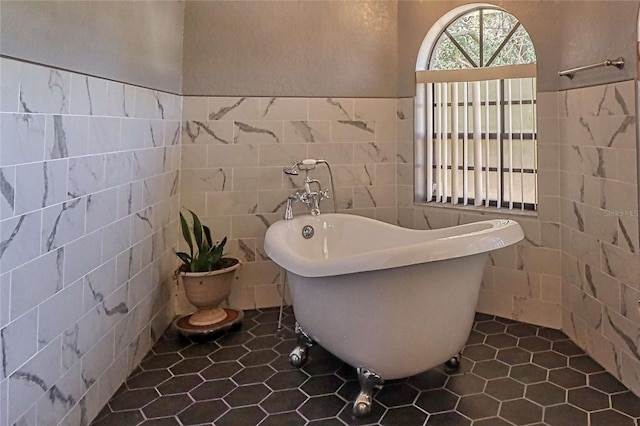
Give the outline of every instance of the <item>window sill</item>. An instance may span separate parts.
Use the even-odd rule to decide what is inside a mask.
[[[448,210],[476,213],[491,215],[497,215],[514,216],[536,218],[538,217],[538,211],[514,209],[478,206],[469,206],[447,204],[432,202],[428,203],[424,202],[417,202],[413,204],[416,207],[427,207]]]

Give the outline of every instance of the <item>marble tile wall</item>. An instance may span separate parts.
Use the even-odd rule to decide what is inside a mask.
[[[562,290],[563,330],[579,345],[634,392],[640,393],[640,280],[639,230],[638,223],[638,168],[636,124],[636,81],[618,83],[560,92],[558,96],[560,156],[560,196],[562,264],[563,282]]]
[[[0,60],[0,426],[19,424],[58,425],[79,425],[88,424],[166,328],[173,315],[171,297],[177,235],[175,228],[179,203],[179,175],[181,100],[179,96],[7,59]]]
[[[183,102],[181,203],[184,208],[194,209],[210,225],[216,238],[229,237],[229,254],[239,257],[244,263],[229,301],[231,305],[246,309],[280,305],[284,276],[280,268],[268,259],[263,250],[264,233],[269,225],[282,217],[286,196],[302,186],[304,174],[294,177],[283,174],[282,169],[306,158],[321,158],[330,161],[335,181],[337,210],[371,217],[392,223],[396,222],[396,127],[398,110],[396,99],[333,98],[261,98],[185,97]],[[311,173],[320,180],[324,188],[330,188],[329,177],[324,166]],[[177,312],[184,312],[191,308],[180,291],[177,296]],[[321,203],[321,210],[333,211],[332,199]],[[305,212],[304,207],[295,205],[296,213]]]
[[[517,211],[457,207],[452,208],[423,203],[414,203],[413,182],[413,99],[403,99],[399,101],[399,117],[405,118],[398,121],[398,223],[403,226],[416,229],[432,229],[495,218],[509,218],[517,220],[524,230],[525,239],[518,244],[490,253],[485,269],[477,309],[481,312],[555,328],[561,328],[561,283],[559,207],[557,116],[556,104],[548,101],[548,95],[541,92],[538,96],[538,132],[539,204],[537,213],[524,214]]]

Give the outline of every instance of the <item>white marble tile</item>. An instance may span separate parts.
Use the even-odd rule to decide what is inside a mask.
[[[247,168],[235,168],[233,171],[233,177],[232,179],[234,191],[248,191],[253,190],[276,189],[282,188],[283,176],[282,167],[264,167],[254,168],[251,167]],[[210,185],[208,191],[214,190],[219,191],[225,190],[228,187],[220,182],[220,177],[216,179],[217,185]],[[188,179],[189,175],[184,172],[183,177],[184,184],[180,187],[182,192],[188,192],[190,188]]]
[[[42,212],[42,254],[63,246],[69,242],[81,237],[85,232],[86,202],[86,198],[78,198],[67,202],[47,208]]]
[[[234,126],[233,121],[199,121],[184,121],[182,129],[182,143],[187,144],[234,144]]]
[[[31,407],[27,408],[25,412],[12,424],[15,426],[37,426],[37,407],[35,403]]]
[[[105,117],[89,117],[89,130],[87,150],[87,154],[95,154],[118,151],[120,148],[120,124],[121,120],[119,118]]]
[[[113,330],[107,333],[88,351],[83,356],[81,362],[82,378],[85,383],[85,389],[97,381],[114,359],[114,334]]]
[[[68,244],[65,248],[65,259],[64,263],[65,285],[72,283],[100,265],[101,259],[101,249],[102,243],[101,239],[102,233],[99,231],[84,236]]]
[[[45,159],[52,159],[72,157],[85,155],[87,150],[89,122],[87,117],[77,116],[55,115],[47,115],[45,122],[46,126],[45,139]]]
[[[66,160],[55,160],[51,161],[25,164],[16,167],[15,206],[14,214],[18,215],[41,208],[62,202],[66,199],[68,165]]]
[[[21,63],[20,108],[20,112],[37,113],[65,114],[69,112],[69,101],[70,73],[65,71],[57,70],[32,64]]]
[[[122,150],[140,149],[145,147],[145,137],[147,129],[148,120],[133,119],[133,118],[121,119],[121,125],[120,146]]]
[[[60,291],[63,287],[63,268],[64,250],[60,248],[23,265],[13,270],[11,274],[11,319],[15,319],[35,307],[48,298]]]
[[[127,365],[128,357],[127,352],[122,352],[107,369],[98,382],[99,392],[99,401],[106,404],[114,393],[118,390],[119,386],[126,380],[129,369]]]
[[[596,140],[599,146],[621,149],[634,149],[636,146],[636,120],[634,116],[614,116],[610,117],[603,117],[598,119],[599,126],[598,135]]]
[[[207,147],[206,162],[205,166],[210,168],[225,167],[251,167],[258,166],[259,156],[259,146],[247,145],[211,145]],[[190,153],[190,151],[183,151],[183,160],[185,161],[189,158],[189,153],[186,159],[184,156],[185,152]],[[193,167],[186,167],[190,164],[183,163],[182,169],[187,169]],[[188,148],[193,148],[188,145],[183,145],[183,149]]]
[[[260,116],[259,98],[244,97],[240,98],[236,97],[211,97],[209,100],[208,120],[257,120]]]
[[[10,319],[10,308],[11,286],[11,273],[6,273],[0,276],[0,329],[2,329],[5,325],[9,323]]]
[[[413,120],[396,120],[396,140],[398,144],[409,144],[413,149],[414,137],[414,124]],[[406,161],[409,161],[408,157]]]
[[[330,164],[332,166],[339,164],[354,164],[354,144],[344,143],[339,144],[325,143],[314,143],[307,146],[308,156],[310,158],[327,160]],[[298,157],[296,161],[300,161],[304,157]],[[320,170],[324,168],[324,166],[319,166]]]
[[[375,122],[375,138],[376,142],[383,143],[391,143],[395,144],[397,140],[397,129],[396,120],[379,120]]]
[[[164,175],[159,175],[143,180],[143,206],[147,207],[151,206],[160,202],[166,198],[163,192],[164,188]]]
[[[624,250],[606,243],[601,243],[601,262],[600,267],[603,272],[619,280],[628,285],[637,285],[638,276],[640,276],[640,262],[638,262],[638,255]]]
[[[161,315],[157,315],[151,323],[151,326],[145,328],[129,346],[126,352],[123,350],[123,358],[128,358],[128,363],[127,370],[123,371],[133,371],[135,367],[139,365],[151,348],[156,340],[153,336],[160,336],[164,331],[171,320],[165,320]]]
[[[162,118],[166,120],[180,120],[182,117],[182,96],[164,92],[157,92],[159,103],[162,107],[163,113]]]
[[[130,308],[134,307],[140,303],[151,291],[153,286],[152,273],[151,267],[147,266],[132,278],[130,282],[127,303]]]
[[[0,58],[0,112],[19,112],[20,85],[20,74],[21,62],[6,58]]]
[[[180,145],[181,141],[182,126],[182,122],[178,120],[173,121],[165,120],[164,122],[165,126],[164,135],[164,146],[175,146]]]
[[[269,144],[274,143],[283,143],[283,121],[252,121],[246,120],[244,121],[234,121],[234,132],[233,143],[240,144],[261,144],[265,143]]]
[[[135,244],[151,236],[154,231],[153,223],[154,219],[153,214],[154,210],[150,206],[132,215],[132,243]]]
[[[165,132],[164,120],[148,120],[145,131],[145,139],[144,144],[145,148],[148,148],[164,146]]]
[[[135,112],[134,117],[148,119],[164,119],[164,106],[159,92],[141,87],[135,87]]]
[[[343,120],[344,121],[331,121],[331,128],[332,142],[375,142],[375,122]]]
[[[14,372],[37,352],[37,322],[38,312],[35,308],[25,314],[9,323],[2,331],[0,335],[2,351],[0,353],[2,369],[0,371],[0,380],[10,376]]]
[[[308,101],[308,120],[350,120],[354,119],[354,99],[348,98],[310,98]]]
[[[630,354],[636,358],[640,357],[638,329],[638,326],[619,314],[609,309],[604,309],[603,319],[602,334],[617,347]]]
[[[297,162],[308,157],[308,151],[307,144],[264,144],[259,146],[259,166],[275,166],[288,167]]]
[[[245,214],[255,213],[257,211],[258,201],[258,196],[256,191],[248,191],[246,192],[237,191],[233,192],[216,192],[208,193],[206,202],[207,204],[206,216]]]
[[[0,164],[4,166],[44,160],[44,153],[45,116],[34,114],[14,114],[2,113],[0,116]]]
[[[249,176],[244,172],[253,171],[263,171],[263,168],[235,169],[233,176],[231,169],[223,168],[212,168],[210,169],[188,169],[182,171],[180,189],[181,193],[201,192],[222,191],[226,191],[231,190],[232,176],[234,180],[234,190],[244,190],[243,185],[237,186],[235,183],[236,175],[239,179],[246,175],[246,180],[251,182],[254,185],[261,183],[250,180],[256,177],[256,173]]]
[[[366,186],[362,187],[354,187],[354,208],[381,207],[390,207],[396,205],[396,194],[394,186],[373,186],[369,187]]]
[[[548,327],[557,329],[561,327],[562,319],[562,313],[559,305],[538,300],[532,299],[515,297],[513,304],[513,318],[520,321],[527,322]]]
[[[200,144],[181,145],[181,169],[207,168],[207,156],[209,146]],[[235,146],[231,146],[221,145],[214,148],[231,148],[226,150],[231,153],[235,153]],[[218,154],[219,155],[212,155],[214,161],[223,161],[226,159]],[[257,166],[257,154],[254,159]],[[210,166],[215,167],[215,163]],[[247,148],[252,149],[248,145]]]
[[[375,168],[371,165],[361,164],[359,165],[339,165],[333,167],[333,171],[336,187],[345,186],[362,186],[360,185],[368,186],[373,185],[375,178]]]
[[[105,187],[110,188],[126,184],[132,180],[132,163],[133,153],[130,151],[126,151],[122,152],[118,152],[106,154],[104,158],[105,160]]]
[[[83,390],[81,384],[81,373],[80,366],[78,365],[68,371],[52,386],[51,390],[41,397],[37,403],[37,424],[44,426],[56,426],[82,398],[83,394]]]
[[[134,112],[135,94],[135,87],[121,83],[112,81],[107,81],[107,115],[118,117],[133,117]]]
[[[307,119],[307,98],[294,98],[272,97],[270,98],[259,98],[259,118],[262,120],[297,120],[302,121]]]
[[[284,127],[283,142],[288,144],[291,143],[318,143],[329,142],[331,139],[331,122],[328,120],[323,121],[317,120],[313,121],[305,120],[301,120],[297,121],[284,121],[283,123]]]
[[[52,342],[82,317],[82,306],[83,290],[82,281],[78,280],[60,291],[50,298],[46,300],[39,306],[38,329],[38,340],[40,348]]]
[[[0,266],[3,273],[11,270],[37,257],[40,253],[41,214],[40,210],[17,217],[3,221],[0,225],[0,230],[1,248],[0,255],[2,259]]]
[[[396,144],[388,143],[379,143],[371,142],[369,143],[354,143],[354,161],[356,164],[363,163],[396,163]]]
[[[104,155],[93,155],[89,156],[69,159],[68,184],[68,198],[74,198],[79,197],[99,191],[103,189],[105,184],[104,167]]]
[[[117,202],[117,188],[113,188],[100,192],[91,194],[86,197],[86,232],[89,233],[101,228],[114,222],[117,218],[117,210],[113,208]]]
[[[87,76],[73,73],[72,72],[70,80],[70,90],[69,113],[77,115],[81,115],[102,116],[107,115],[108,111],[107,104],[107,80]]]
[[[8,408],[8,380],[0,380],[0,426],[8,426],[8,420],[7,416]]]
[[[10,167],[4,167],[0,168],[0,219],[10,218],[14,215],[15,199],[15,192],[16,168],[12,166]]]
[[[145,179],[161,172],[161,164],[159,164],[157,153],[158,149],[154,148],[138,150],[133,152],[132,164],[133,178],[134,180]]]
[[[396,116],[398,120],[413,120],[414,112],[414,102],[415,102],[413,97],[409,98],[400,98],[396,99],[397,103],[396,108]]]
[[[102,255],[103,261],[110,259],[121,253],[125,250],[130,247],[131,239],[130,233],[131,223],[131,215],[124,218],[107,226],[104,230],[103,235],[103,240]]]

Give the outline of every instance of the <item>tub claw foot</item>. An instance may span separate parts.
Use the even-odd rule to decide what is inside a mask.
[[[374,390],[382,387],[384,381],[380,376],[375,373],[363,368],[356,368],[361,389],[353,405],[353,414],[357,417],[361,417],[370,413],[372,407],[373,395]]]
[[[452,358],[445,362],[445,367],[448,372],[453,372],[459,370],[460,366],[461,356],[459,353],[455,355]]]
[[[305,362],[307,358],[308,354],[308,349],[313,345],[313,341],[304,331],[300,326],[300,325],[296,323],[295,328],[295,333],[297,337],[297,346],[290,352],[289,357],[289,363],[294,367],[298,368],[302,366]]]

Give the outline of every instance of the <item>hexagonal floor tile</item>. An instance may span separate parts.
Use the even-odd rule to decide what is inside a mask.
[[[576,425],[586,425],[588,421],[587,413],[579,409],[568,404],[563,404],[555,406],[546,407],[544,417],[544,422],[553,426]]]
[[[347,403],[342,400],[335,395],[325,395],[308,398],[298,410],[306,419],[311,420],[321,419],[336,416],[344,407]]]
[[[598,411],[606,408],[610,408],[609,396],[593,388],[587,387],[581,387],[583,388],[571,389],[568,392],[568,402],[588,412],[593,411]]]
[[[496,400],[485,394],[476,394],[478,395],[462,396],[457,406],[456,411],[472,419],[478,419],[495,416],[498,414],[500,403]]]
[[[529,424],[542,421],[543,415],[543,408],[525,399],[517,399],[515,400],[505,401],[500,408],[499,416],[516,424]]]
[[[566,390],[548,382],[529,385],[526,390],[525,397],[543,406],[555,405],[566,402]]]
[[[427,420],[429,426],[446,425],[500,426],[513,423],[564,425],[635,426],[635,417],[640,417],[640,400],[582,351],[562,332],[479,313],[464,350],[459,371],[446,372],[442,365],[410,378],[387,381],[383,389],[375,393],[371,414],[363,418],[353,418],[352,403],[360,389],[355,370],[317,344],[311,349],[308,362],[300,369],[290,367],[287,354],[295,345],[292,310],[290,306],[283,311],[283,327],[278,337],[273,334],[277,328],[279,309],[246,311],[243,328],[207,337],[186,339],[171,330],[167,331],[99,414],[93,425],[134,424],[146,426],[177,426],[181,424],[260,425],[392,425],[424,424]]]
[[[522,384],[510,378],[502,378],[488,381],[487,385],[483,392],[499,400],[504,401],[521,398],[523,397],[525,390],[525,386]]]
[[[414,404],[429,413],[436,413],[449,411],[454,409],[458,403],[460,397],[446,389],[434,389],[436,390],[423,391]]]

